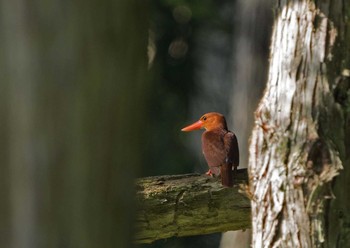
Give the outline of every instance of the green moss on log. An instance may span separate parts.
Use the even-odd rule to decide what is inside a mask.
[[[171,176],[163,176],[143,178],[138,180],[136,184],[137,188],[137,195],[138,211],[136,224],[137,228],[137,232],[135,238],[135,243],[150,243],[156,240],[177,236],[187,236],[245,229],[250,227],[250,203],[248,199],[239,192],[239,184],[247,183],[247,174],[246,170],[240,170],[235,177],[235,182],[233,188],[223,188],[218,178],[211,178],[205,175],[191,174]]]

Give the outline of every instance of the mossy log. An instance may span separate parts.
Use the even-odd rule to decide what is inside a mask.
[[[239,192],[240,184],[247,184],[247,170],[239,170],[234,177],[234,186],[231,188],[223,188],[218,178],[212,178],[205,175],[191,174],[168,176],[162,176],[142,178],[137,181],[137,197],[138,211],[136,223],[137,232],[135,238],[135,243],[150,243],[156,240],[177,236],[187,236],[220,232],[250,228],[250,203],[248,198]]]

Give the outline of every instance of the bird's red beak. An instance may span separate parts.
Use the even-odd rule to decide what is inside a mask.
[[[199,120],[199,121],[196,122],[188,126],[181,129],[181,131],[191,131],[201,129],[203,126],[203,122]]]

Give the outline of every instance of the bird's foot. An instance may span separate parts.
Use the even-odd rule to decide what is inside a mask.
[[[206,173],[206,175],[213,177],[213,173],[210,168]]]

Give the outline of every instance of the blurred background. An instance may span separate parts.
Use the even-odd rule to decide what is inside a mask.
[[[269,44],[273,18],[272,1],[242,0],[199,1],[179,0],[127,1],[46,1],[2,0],[0,7],[0,76],[0,163],[0,247],[132,247],[133,219],[135,208],[133,183],[136,177],[189,173],[203,173],[208,169],[200,149],[200,131],[192,133],[181,133],[179,129],[197,120],[203,113],[215,111],[225,115],[230,129],[237,134],[241,152],[241,168],[247,167],[247,148],[255,110],[267,77]],[[138,247],[249,247],[249,231],[231,233],[162,240]],[[237,239],[244,243],[239,246]]]

